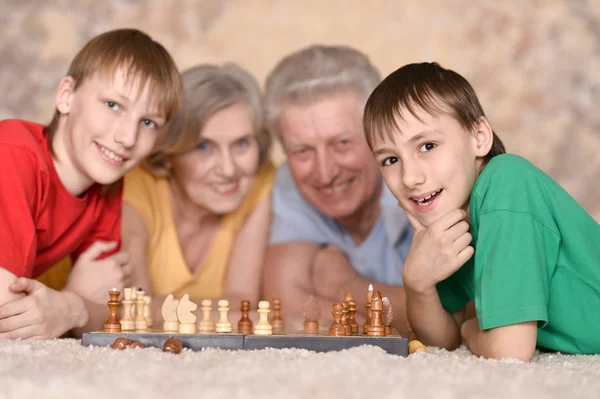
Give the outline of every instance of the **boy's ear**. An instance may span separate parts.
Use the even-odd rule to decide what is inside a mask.
[[[486,118],[482,116],[479,120],[477,127],[474,133],[474,136],[476,143],[475,155],[479,157],[483,157],[487,155],[491,149],[493,142],[493,131],[489,123]]]
[[[55,104],[58,111],[62,114],[67,114],[70,112],[73,95],[75,91],[75,80],[70,76],[65,76],[61,81],[58,87],[55,100]]]

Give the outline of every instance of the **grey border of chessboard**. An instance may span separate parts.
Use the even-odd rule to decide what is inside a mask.
[[[397,335],[380,337],[356,336],[348,336],[334,337],[326,335],[310,335],[300,332],[289,332],[284,335],[271,335],[267,336],[255,335],[245,335],[236,333],[218,334],[186,334],[155,332],[132,332],[108,333],[102,332],[84,333],[81,342],[82,346],[92,346],[111,347],[117,338],[124,337],[140,342],[147,347],[161,348],[168,337],[175,337],[181,340],[184,348],[188,348],[197,351],[207,348],[216,348],[232,350],[254,350],[270,348],[282,349],[287,348],[305,349],[318,352],[338,351],[364,345],[370,345],[378,347],[391,354],[404,357],[408,357],[408,339]]]

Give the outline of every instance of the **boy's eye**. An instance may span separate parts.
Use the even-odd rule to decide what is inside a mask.
[[[208,151],[210,148],[210,143],[205,141],[203,142],[201,142],[196,145],[196,149],[203,152]]]
[[[389,157],[385,159],[381,162],[382,167],[383,166],[389,166],[398,162],[398,158],[394,157]]]
[[[433,143],[424,143],[419,147],[419,151],[423,152],[427,152],[432,150],[432,149],[436,147],[437,146]]]
[[[147,119],[144,119],[142,122],[144,125],[145,126],[152,129],[156,129],[157,127],[156,123],[151,120]]]
[[[120,108],[120,107],[116,102],[110,101],[106,101],[105,103],[108,108],[114,111],[118,111]]]

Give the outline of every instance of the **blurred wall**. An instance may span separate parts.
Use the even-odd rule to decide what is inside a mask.
[[[559,181],[596,219],[600,221],[600,0],[419,0],[169,0],[78,0],[1,0],[0,5],[0,118],[23,118],[46,122],[52,114],[55,89],[77,50],[91,37],[103,31],[120,27],[135,27],[146,31],[170,50],[181,69],[200,63],[233,61],[249,69],[262,82],[269,71],[282,56],[310,43],[347,44],[366,52],[385,76],[405,63],[436,60],[464,75],[474,86],[494,128],[511,152],[525,156]],[[277,148],[273,154],[278,162],[284,158]]]

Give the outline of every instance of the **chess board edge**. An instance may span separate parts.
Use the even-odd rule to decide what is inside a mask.
[[[378,347],[390,354],[404,357],[408,356],[408,339],[397,335],[378,337],[369,337],[364,335],[335,337],[320,334],[314,335],[291,332],[286,334],[265,336],[257,335],[247,335],[235,333],[219,334],[215,333],[205,334],[183,334],[163,332],[130,332],[108,333],[101,331],[83,334],[81,342],[82,346],[95,346],[110,347],[118,337],[125,337],[140,342],[147,347],[161,348],[168,337],[175,337],[181,340],[184,348],[188,348],[195,351],[199,351],[205,348],[216,348],[232,350],[257,350],[269,348],[281,349],[290,348],[304,349],[319,352],[338,351],[364,345],[370,345]]]

